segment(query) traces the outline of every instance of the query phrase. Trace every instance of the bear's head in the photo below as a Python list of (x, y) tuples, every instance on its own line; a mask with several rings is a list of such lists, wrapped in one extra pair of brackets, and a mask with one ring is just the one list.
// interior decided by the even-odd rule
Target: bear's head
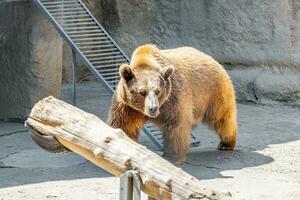
[(152, 67), (150, 61), (145, 63), (140, 63), (137, 65), (132, 65), (125, 64), (121, 65), (119, 71), (121, 79), (118, 88), (118, 95), (120, 100), (132, 108), (140, 112), (149, 117), (154, 118), (158, 116), (160, 112), (160, 108), (163, 104), (168, 98), (171, 92), (171, 78), (170, 78), (173, 73), (174, 69), (172, 66), (168, 66), (162, 67), (157, 65)]

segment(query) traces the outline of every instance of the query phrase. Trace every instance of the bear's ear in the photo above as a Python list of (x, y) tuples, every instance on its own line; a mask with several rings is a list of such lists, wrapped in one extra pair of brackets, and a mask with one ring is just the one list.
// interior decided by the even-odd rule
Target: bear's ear
[(119, 72), (121, 77), (125, 79), (126, 81), (127, 82), (133, 79), (134, 76), (132, 71), (129, 65), (127, 64), (122, 64), (120, 67)]
[(174, 67), (172, 66), (166, 66), (168, 67), (163, 67), (165, 68), (161, 69), (161, 73), (164, 79), (168, 79), (173, 73), (174, 71)]

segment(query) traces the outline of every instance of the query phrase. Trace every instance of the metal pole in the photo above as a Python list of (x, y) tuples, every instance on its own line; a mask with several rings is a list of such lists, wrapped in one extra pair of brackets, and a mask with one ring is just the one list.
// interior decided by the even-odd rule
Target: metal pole
[(120, 180), (120, 187), (119, 200), (141, 200), (140, 189), (140, 182), (138, 172), (134, 170), (130, 170), (121, 175)]
[(132, 173), (129, 171), (127, 171), (127, 172), (122, 175), (121, 174), (120, 181), (120, 187), (119, 200), (133, 200), (133, 182)]
[(140, 178), (138, 172), (134, 170), (132, 173), (133, 175), (133, 196), (134, 200), (141, 200), (141, 185)]
[(76, 53), (75, 50), (72, 49), (72, 60), (71, 58), (72, 66), (72, 81), (73, 85), (72, 90), (72, 103), (75, 107), (76, 105), (76, 89), (77, 73), (76, 57)]

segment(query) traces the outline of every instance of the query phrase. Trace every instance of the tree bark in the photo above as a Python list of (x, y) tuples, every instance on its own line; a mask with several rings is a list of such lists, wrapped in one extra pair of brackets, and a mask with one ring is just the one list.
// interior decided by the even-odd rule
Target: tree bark
[(149, 150), (145, 147), (133, 141), (120, 129), (111, 128), (100, 119), (94, 115), (85, 112), (64, 102), (53, 97), (48, 97), (38, 102), (34, 107), (26, 123), (42, 134), (45, 135), (53, 135), (59, 142), (72, 151), (79, 154), (100, 167), (116, 176), (119, 176), (128, 170), (134, 169), (138, 171), (141, 183), (141, 190), (154, 199), (196, 199), (215, 200), (232, 199), (230, 193), (221, 193), (210, 189), (204, 186), (194, 177)]

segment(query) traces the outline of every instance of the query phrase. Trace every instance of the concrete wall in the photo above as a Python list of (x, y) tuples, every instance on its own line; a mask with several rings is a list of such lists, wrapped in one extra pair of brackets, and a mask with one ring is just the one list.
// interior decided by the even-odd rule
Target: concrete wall
[(33, 105), (40, 99), (45, 96), (51, 95), (60, 96), (61, 71), (62, 61), (62, 41), (57, 33), (48, 21), (31, 1), (23, 0), (2, 0), (0, 4), (0, 70), (1, 74), (0, 79), (0, 119), (25, 119), (29, 113)]
[(227, 0), (191, 0), (187, 1), (171, 0), (160, 1), (156, 0), (86, 0), (93, 12), (97, 13), (98, 17), (120, 45), (129, 55), (138, 46), (144, 43), (153, 43), (162, 48), (171, 48), (181, 46), (191, 46), (201, 50), (211, 55), (226, 66), (234, 82), (239, 100), (244, 101), (260, 102), (281, 101), (287, 103), (300, 103), (300, 93), (300, 0), (266, 0), (262, 1), (252, 0), (231, 1)]

